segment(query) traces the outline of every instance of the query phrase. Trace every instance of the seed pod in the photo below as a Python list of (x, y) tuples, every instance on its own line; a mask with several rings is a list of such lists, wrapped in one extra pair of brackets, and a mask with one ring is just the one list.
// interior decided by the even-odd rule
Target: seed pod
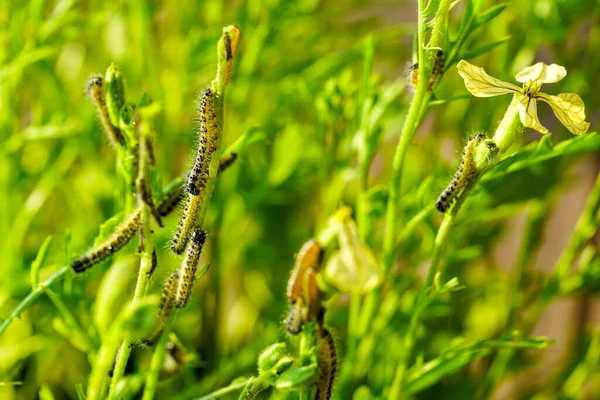
[(114, 127), (120, 127), (120, 112), (125, 103), (125, 92), (123, 78), (121, 71), (120, 71), (113, 62), (108, 68), (105, 75), (106, 89), (106, 105), (109, 117), (111, 122)]
[(205, 230), (196, 229), (192, 235), (191, 242), (181, 266), (179, 276), (176, 299), (175, 303), (177, 308), (184, 308), (187, 304), (190, 296), (194, 281), (194, 277), (196, 272), (201, 253), (206, 239), (207, 234)]
[(128, 216), (128, 217), (122, 224), (118, 226), (115, 232), (104, 242), (87, 252), (71, 263), (71, 266), (76, 273), (80, 273), (99, 263), (118, 251), (132, 239), (136, 232), (140, 224), (140, 213), (138, 209), (137, 211)]
[(438, 198), (435, 205), (438, 210), (443, 213), (447, 210), (458, 197), (460, 193), (472, 180), (476, 170), (474, 159), (474, 150), (477, 144), (478, 144), (487, 138), (482, 134), (477, 134), (470, 137), (465, 146), (462, 154), (460, 166), (449, 184), (442, 192)]
[(258, 361), (258, 367), (259, 373), (269, 370), (275, 366), (287, 353), (287, 347), (285, 343), (275, 343), (263, 351), (260, 355)]
[(104, 93), (104, 84), (102, 76), (96, 75), (89, 79), (86, 85), (86, 91), (96, 108), (102, 124), (111, 142), (116, 146), (121, 145), (125, 145), (125, 139), (120, 129), (113, 125), (110, 119), (106, 105)]

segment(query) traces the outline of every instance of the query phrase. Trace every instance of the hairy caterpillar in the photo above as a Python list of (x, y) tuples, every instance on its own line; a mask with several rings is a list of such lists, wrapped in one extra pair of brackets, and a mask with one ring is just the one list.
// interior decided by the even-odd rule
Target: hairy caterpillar
[(442, 49), (438, 49), (435, 57), (430, 78), (428, 84), (427, 88), (427, 92), (432, 92), (443, 70), (445, 63), (445, 55)]
[(115, 232), (105, 241), (98, 246), (90, 250), (71, 263), (74, 272), (79, 273), (84, 271), (96, 264), (102, 261), (114, 253), (118, 251), (132, 239), (138, 229), (140, 222), (140, 213), (138, 209), (137, 211), (129, 215), (127, 219), (122, 224), (118, 226)]
[(192, 233), (191, 243), (188, 249), (185, 257), (182, 263), (179, 276), (175, 303), (177, 308), (183, 308), (187, 305), (191, 292), (197, 267), (207, 234), (204, 230), (197, 229)]
[(289, 334), (295, 335), (299, 334), (302, 329), (304, 322), (302, 315), (302, 300), (301, 300), (291, 305), (284, 323), (285, 327)]
[(238, 154), (234, 152), (232, 152), (222, 157), (219, 163), (218, 172), (219, 175), (221, 173), (228, 168), (237, 160), (238, 156)]
[(317, 275), (320, 265), (323, 253), (321, 245), (316, 240), (312, 239), (303, 245), (296, 257), (296, 262), (292, 271), (287, 287), (287, 296), (291, 303), (291, 306), (284, 324), (289, 333), (294, 334), (299, 333), (305, 321), (312, 320), (320, 307), (319, 298), (320, 293), (317, 283)]
[[(435, 57), (430, 78), (428, 82), (427, 91), (428, 93), (432, 92), (436, 85), (442, 72), (445, 65), (445, 55), (442, 49), (438, 49)], [(409, 68), (409, 72), (410, 82), (414, 89), (416, 89), (418, 84), (419, 63), (413, 63)]]
[(149, 207), (150, 212), (157, 223), (161, 227), (163, 227), (162, 219), (161, 214), (158, 210), (154, 202), (151, 190), (146, 179), (136, 178), (136, 184), (137, 194), (142, 201)]
[(180, 202), (183, 196), (183, 189), (179, 183), (168, 188), (166, 193), (162, 200), (157, 204), (157, 210), (161, 217), (165, 217), (169, 215), (177, 206)]
[(188, 194), (182, 215), (182, 217), (176, 230), (172, 240), (171, 247), (172, 251), (176, 254), (182, 254), (188, 243), (196, 222), (198, 213), (202, 200), (201, 196), (195, 196)]
[(88, 95), (93, 102), (96, 108), (102, 124), (110, 139), (114, 145), (125, 145), (125, 139), (120, 129), (112, 125), (105, 101), (103, 79), (101, 75), (97, 75), (92, 77), (87, 81), (86, 88)]
[(445, 212), (458, 197), (460, 193), (468, 183), (470, 183), (476, 171), (474, 160), (474, 150), (477, 144), (478, 144), (485, 139), (485, 135), (481, 134), (476, 134), (469, 138), (464, 148), (460, 165), (449, 185), (444, 189), (436, 201), (435, 205), (438, 211)]
[(190, 171), (187, 182), (187, 189), (190, 194), (196, 196), (202, 196), (207, 184), (209, 175), (209, 169), (212, 158), (212, 154), (215, 149), (214, 143), (217, 138), (217, 129), (216, 116), (214, 108), (214, 96), (211, 89), (207, 89), (203, 94), (200, 101), (199, 112), (200, 127), (199, 138), (199, 142), (196, 157), (192, 168)]
[(161, 296), (159, 307), (158, 315), (159, 321), (164, 322), (168, 316), (169, 316), (174, 304), (179, 278), (179, 273), (176, 271), (171, 273), (165, 282), (163, 286), (163, 290)]
[(337, 369), (337, 356), (334, 338), (326, 328), (320, 326), (319, 331), (318, 342), (320, 358), (319, 361), (319, 374), (317, 378), (317, 389), (315, 399), (318, 400), (331, 400)]

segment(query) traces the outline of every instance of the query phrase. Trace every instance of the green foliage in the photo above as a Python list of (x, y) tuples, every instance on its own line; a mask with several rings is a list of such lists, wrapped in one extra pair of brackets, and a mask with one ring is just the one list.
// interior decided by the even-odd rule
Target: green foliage
[[(564, 65), (569, 75), (548, 91), (580, 94), (595, 133), (600, 103), (597, 72), (600, 68), (600, 8), (596, 2), (551, 0), (492, 2), (483, 0), (351, 1), (127, 2), (12, 0), (0, 7), (0, 271), (0, 399), (172, 398), (176, 399), (313, 398), (322, 367), (318, 335), (323, 326), (334, 334), (338, 357), (333, 399), (433, 398), (493, 398), (508, 387), (510, 398), (599, 398), (600, 337), (590, 318), (572, 322), (581, 310), (551, 311), (563, 299), (590, 304), (600, 291), (600, 260), (595, 239), (600, 225), (600, 181), (596, 156), (600, 147), (598, 133), (573, 137), (545, 105), (537, 108), (540, 120), (553, 134), (518, 130), (506, 152), (487, 162), (444, 216), (434, 209), (435, 200), (456, 170), (465, 140), (476, 130), (492, 138), (511, 101), (506, 97), (482, 99), (469, 96), (454, 66), (463, 58), (484, 67), (491, 75), (510, 82), (519, 70), (538, 61)], [(210, 191), (198, 214), (198, 225), (209, 231), (188, 306), (157, 322), (157, 312), (163, 282), (182, 262), (167, 250), (181, 212), (179, 207), (157, 225), (154, 212), (183, 186), (198, 142), (196, 99), (208, 86), (217, 93), (218, 141), (210, 169)], [(324, 326), (308, 321), (299, 336), (286, 335), (282, 322), (289, 307), (285, 288), (299, 248), (311, 237), (323, 242), (323, 263), (317, 281), (325, 311)], [(143, 239), (137, 239), (84, 274), (74, 274), (69, 264), (80, 255), (103, 242), (139, 207)], [(104, 77), (108, 121), (123, 131), (125, 146), (112, 146), (83, 87), (93, 73)], [(338, 285), (322, 271), (343, 252), (345, 271), (364, 273), (367, 263), (382, 277), (365, 292)], [(223, 30), (233, 34), (232, 22), (242, 30), (231, 71)], [(141, 138), (149, 138), (157, 164), (144, 159), (141, 172), (135, 168)], [(352, 216), (343, 240), (330, 219), (344, 206)], [(219, 158), (234, 153), (238, 160), (217, 176)], [(405, 65), (420, 64), (414, 92)], [(438, 50), (443, 50), (446, 62), (440, 72), (434, 70)], [(162, 334), (150, 341), (159, 326)]]

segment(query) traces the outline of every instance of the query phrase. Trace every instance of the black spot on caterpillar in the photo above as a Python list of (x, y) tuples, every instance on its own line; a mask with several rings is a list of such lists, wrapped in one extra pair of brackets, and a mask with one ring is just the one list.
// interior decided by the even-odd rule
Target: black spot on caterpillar
[(196, 222), (198, 213), (202, 200), (202, 196), (195, 196), (188, 194), (180, 222), (176, 230), (172, 240), (171, 247), (172, 251), (176, 254), (182, 254), (188, 243)]
[(114, 145), (125, 145), (125, 139), (120, 129), (112, 125), (105, 101), (103, 78), (99, 74), (90, 78), (87, 82), (86, 87), (86, 91), (96, 108), (102, 124), (109, 138)]
[(237, 160), (238, 156), (238, 154), (234, 152), (232, 152), (222, 157), (219, 164), (218, 170), (218, 174), (222, 173), (222, 172), (228, 168)]
[(190, 297), (195, 275), (200, 257), (206, 239), (207, 233), (203, 230), (197, 229), (192, 233), (191, 242), (181, 266), (178, 283), (175, 304), (177, 308), (184, 308), (187, 304)]
[(315, 400), (331, 400), (337, 369), (337, 356), (334, 338), (326, 328), (322, 327), (319, 330), (318, 342), (320, 358), (319, 361), (319, 374), (317, 378), (317, 388)]
[(199, 196), (203, 195), (209, 178), (209, 169), (212, 158), (212, 153), (214, 150), (214, 143), (217, 138), (217, 129), (216, 116), (214, 108), (214, 96), (211, 89), (207, 89), (201, 97), (198, 116), (200, 124), (199, 133), (199, 140), (196, 158), (188, 176), (187, 185), (187, 189), (190, 194), (195, 196)]
[(477, 144), (478, 144), (485, 139), (485, 135), (481, 134), (477, 134), (470, 137), (465, 145), (462, 156), (460, 166), (449, 184), (442, 192), (436, 201), (435, 205), (438, 211), (445, 212), (458, 197), (460, 193), (468, 183), (470, 183), (476, 171), (473, 152)]
[(114, 253), (118, 251), (132, 239), (138, 229), (140, 222), (140, 213), (139, 210), (129, 215), (124, 221), (109, 238), (98, 246), (90, 250), (71, 263), (71, 266), (76, 273), (80, 273), (84, 271), (107, 258)]

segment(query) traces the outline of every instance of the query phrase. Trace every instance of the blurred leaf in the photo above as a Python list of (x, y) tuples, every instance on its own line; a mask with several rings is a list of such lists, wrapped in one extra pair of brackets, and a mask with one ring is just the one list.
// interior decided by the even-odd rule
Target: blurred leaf
[(39, 281), (39, 272), (41, 268), (45, 261), (49, 247), (52, 241), (52, 236), (48, 236), (43, 243), (38, 251), (36, 257), (31, 266), (30, 274), (31, 276), (32, 290), (34, 290), (38, 287)]
[(467, 60), (474, 58), (480, 55), (488, 52), (492, 50), (496, 47), (501, 45), (507, 42), (511, 39), (510, 35), (503, 38), (493, 42), (491, 42), (478, 48), (465, 51), (460, 53), (460, 58)]

